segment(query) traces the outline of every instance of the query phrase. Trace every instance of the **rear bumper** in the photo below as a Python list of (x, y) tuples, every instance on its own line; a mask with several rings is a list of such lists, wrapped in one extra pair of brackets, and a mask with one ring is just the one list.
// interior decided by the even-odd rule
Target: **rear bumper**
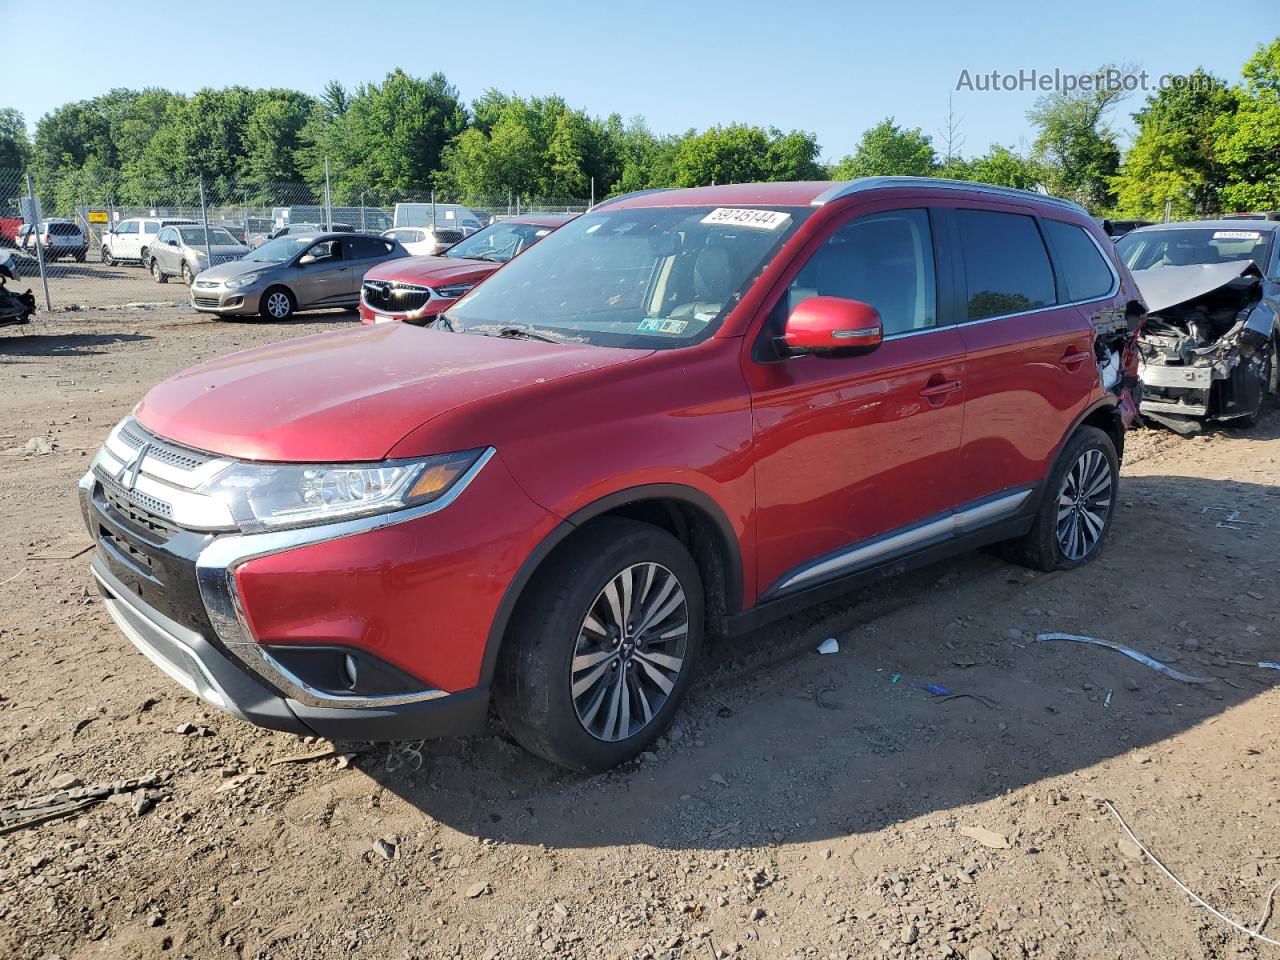
[(420, 739), (471, 734), (483, 729), (488, 707), (488, 689), (481, 687), (446, 694), (431, 700), (373, 708), (320, 707), (302, 703), (274, 692), (213, 646), (204, 636), (173, 621), (127, 590), (96, 553), (90, 567), (111, 617), (134, 645), (170, 678), (214, 708), (256, 725), (300, 735), (313, 734), (334, 739), (379, 740)]

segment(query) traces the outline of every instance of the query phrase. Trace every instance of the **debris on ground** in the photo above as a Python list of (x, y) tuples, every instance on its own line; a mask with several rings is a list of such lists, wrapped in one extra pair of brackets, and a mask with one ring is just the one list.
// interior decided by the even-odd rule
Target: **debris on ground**
[(827, 638), (818, 646), (817, 651), (820, 654), (831, 654), (838, 653), (840, 649), (838, 641), (834, 638)]
[(1197, 677), (1182, 673), (1155, 659), (1134, 649), (1112, 641), (1064, 633), (1041, 633), (1036, 636), (1036, 641), (1072, 641), (1105, 647), (1121, 653), (1173, 679), (1189, 684), (1205, 684), (1214, 682), (1214, 678)]
[(993, 849), (1010, 849), (1011, 845), (1005, 836), (982, 827), (976, 826), (962, 826), (957, 829), (958, 833), (976, 841), (986, 847)]
[(75, 813), (115, 796), (130, 797), (135, 804), (135, 813), (139, 804), (145, 804), (148, 809), (154, 798), (149, 796), (147, 788), (158, 786), (162, 781), (161, 775), (157, 773), (105, 783), (57, 789), (53, 792), (0, 805), (0, 834), (12, 832)]

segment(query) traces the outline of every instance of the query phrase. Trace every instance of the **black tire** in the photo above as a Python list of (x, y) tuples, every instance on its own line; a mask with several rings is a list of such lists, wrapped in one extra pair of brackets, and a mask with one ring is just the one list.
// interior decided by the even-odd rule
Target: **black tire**
[[(264, 320), (275, 321), (282, 321), (290, 319), (296, 310), (297, 306), (296, 298), (288, 288), (281, 286), (274, 286), (264, 291), (260, 300), (260, 315)], [(277, 304), (287, 303), (287, 310), (276, 310)], [(283, 294), (284, 300), (282, 301), (276, 298), (276, 294)]]
[(101, 261), (105, 266), (114, 267), (116, 263), (107, 246), (103, 245), (101, 248)]
[(153, 279), (156, 283), (163, 284), (167, 283), (169, 278), (156, 259), (152, 259), (149, 264), (149, 270)]
[[(1046, 482), (1041, 505), (1030, 532), (1020, 539), (1010, 542), (1008, 556), (1017, 562), (1043, 572), (1072, 569), (1093, 561), (1100, 554), (1113, 522), (1119, 485), (1119, 461), (1113, 442), (1105, 432), (1092, 426), (1081, 426), (1070, 439), (1055, 462)], [(1072, 509), (1077, 503), (1074, 497), (1072, 506), (1064, 507), (1061, 501), (1064, 495), (1070, 496), (1068, 476), (1092, 452), (1102, 455), (1110, 485), (1107, 489), (1106, 508), (1100, 531), (1094, 534), (1089, 521), (1077, 510), (1076, 529), (1089, 531), (1096, 539), (1078, 555), (1069, 554), (1060, 539), (1060, 511)], [(1088, 517), (1095, 517), (1098, 504), (1086, 504)], [(1068, 540), (1075, 548), (1078, 541), (1070, 538), (1070, 517), (1068, 517)]]
[(139, 261), (139, 265), (146, 267), (149, 262), (149, 248), (145, 247), (140, 248)]
[(1268, 394), (1273, 388), (1275, 357), (1269, 345), (1267, 345), (1263, 361), (1262, 384), (1256, 408), (1250, 413), (1235, 419), (1230, 425), (1247, 429), (1257, 426), (1262, 418)]
[(184, 260), (181, 265), (180, 272), (181, 279), (184, 285), (190, 287), (194, 280), (194, 276), (188, 263)]
[[(501, 719), (515, 739), (528, 750), (562, 767), (585, 772), (601, 772), (633, 759), (666, 730), (686, 693), (701, 645), (704, 626), (704, 595), (698, 567), (682, 543), (662, 529), (632, 520), (611, 517), (599, 519), (561, 546), (536, 573), (526, 588), (504, 639), (494, 682), (494, 699)], [(664, 645), (659, 648), (682, 654), (675, 677), (663, 674), (671, 689), (647, 721), (649, 698), (634, 685), (647, 683), (650, 695), (657, 689), (646, 672), (645, 653), (654, 654), (650, 640), (666, 643), (650, 631), (641, 631), (633, 645), (614, 635), (612, 654), (603, 642), (610, 671), (573, 699), (573, 664), (581, 642), (591, 642), (586, 624), (603, 600), (607, 588), (626, 572), (651, 569), (659, 572), (647, 583), (640, 572), (634, 573), (632, 596), (645, 596), (641, 591), (648, 585), (654, 606), (639, 605), (630, 612), (652, 613), (675, 593), (660, 598), (657, 577), (672, 577), (684, 595), (683, 608), (677, 607), (671, 618), (687, 614), (682, 650)], [(582, 718), (583, 703), (599, 690), (596, 720), (611, 724), (600, 704), (614, 686), (625, 693), (626, 713), (620, 705), (615, 717), (632, 717), (630, 724), (618, 718), (616, 732), (627, 731), (638, 718), (642, 724), (630, 734), (607, 740), (587, 729), (592, 717)], [(579, 678), (595, 668), (579, 668)], [(637, 671), (619, 676), (617, 668)], [(658, 623), (668, 625), (673, 621), (660, 616)], [(642, 697), (647, 710), (640, 713)]]
[(74, 257), (75, 261), (81, 263), (85, 262), (87, 256), (87, 252), (82, 251), (75, 254)]

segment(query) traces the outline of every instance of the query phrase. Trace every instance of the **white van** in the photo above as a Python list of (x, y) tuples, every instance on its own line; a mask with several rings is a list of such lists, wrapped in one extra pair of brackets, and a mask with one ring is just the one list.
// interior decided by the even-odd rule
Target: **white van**
[(480, 229), (484, 224), (480, 216), (463, 205), (448, 203), (397, 203), (394, 208), (393, 226), (397, 228), (402, 227), (423, 227), (434, 226), (459, 229), (468, 234)]
[(197, 223), (198, 221), (188, 218), (164, 217), (136, 217), (123, 220), (114, 225), (102, 238), (101, 257), (103, 263), (110, 266), (123, 261), (146, 263), (149, 246), (162, 227)]

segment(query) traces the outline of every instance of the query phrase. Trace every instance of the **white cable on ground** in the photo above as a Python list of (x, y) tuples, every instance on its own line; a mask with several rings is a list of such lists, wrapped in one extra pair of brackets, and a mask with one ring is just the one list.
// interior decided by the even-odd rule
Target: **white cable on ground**
[(1216, 917), (1247, 936), (1280, 947), (1280, 942), (1248, 928), (1223, 914), (1194, 892), (1176, 876), (1142, 843), (1109, 800), (1101, 800), (1129, 837), (1148, 858), (1185, 893), (1197, 903)]
[(1272, 911), (1275, 891), (1280, 887), (1280, 880), (1277, 880), (1268, 891), (1265, 900), (1263, 911), (1258, 921), (1253, 928), (1255, 932), (1261, 931), (1265, 926), (1270, 918)]

